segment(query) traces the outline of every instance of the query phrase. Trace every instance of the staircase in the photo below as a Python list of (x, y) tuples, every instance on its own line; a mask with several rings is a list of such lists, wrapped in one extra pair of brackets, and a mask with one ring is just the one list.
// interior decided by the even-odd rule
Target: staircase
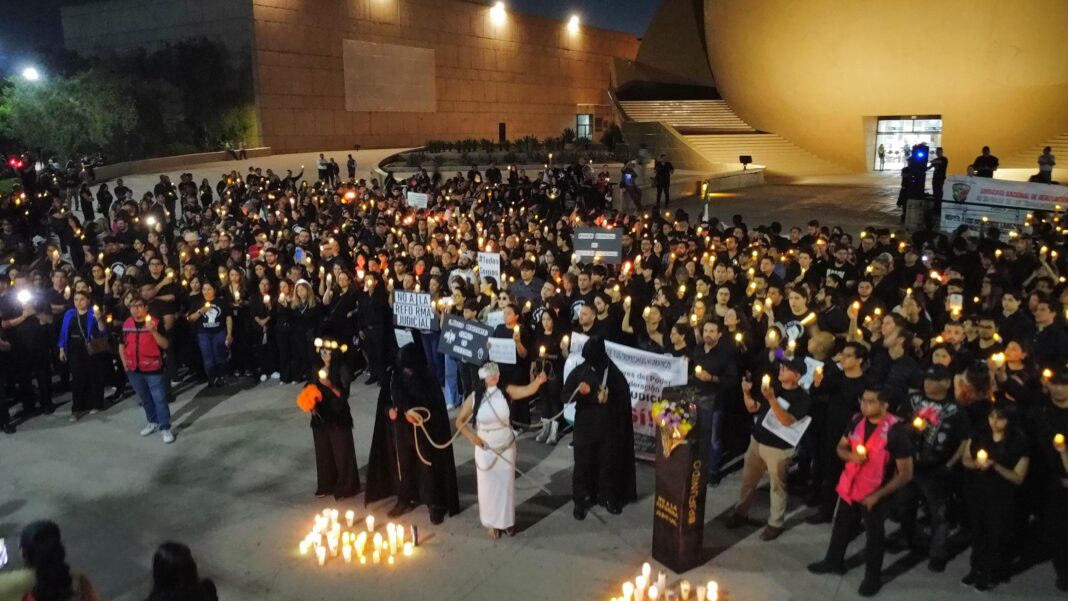
[(709, 161), (719, 163), (737, 163), (739, 155), (751, 155), (755, 164), (765, 166), (770, 175), (795, 176), (820, 175), (845, 173), (844, 169), (812, 154), (776, 134), (764, 133), (750, 133), (746, 134), (692, 134), (686, 136), (687, 141), (701, 152)]
[(619, 105), (629, 120), (640, 122), (664, 122), (682, 133), (715, 132), (755, 132), (753, 128), (734, 113), (724, 100), (683, 100), (681, 101), (619, 101)]
[(737, 164), (739, 155), (751, 155), (755, 164), (765, 166), (768, 175), (789, 177), (846, 173), (844, 169), (806, 151), (776, 134), (759, 132), (737, 115), (725, 100), (620, 100), (616, 102), (625, 120), (631, 122), (659, 122), (671, 127), (684, 137), (685, 141), (712, 163)]
[(1037, 145), (1030, 149), (1012, 156), (1005, 160), (1001, 160), (1001, 167), (1010, 168), (1023, 168), (1034, 169), (1037, 173), (1037, 159), (1046, 145), (1052, 147), (1052, 154), (1057, 157), (1058, 163), (1057, 169), (1060, 170), (1060, 161), (1068, 161), (1068, 132), (1053, 139), (1041, 144)]

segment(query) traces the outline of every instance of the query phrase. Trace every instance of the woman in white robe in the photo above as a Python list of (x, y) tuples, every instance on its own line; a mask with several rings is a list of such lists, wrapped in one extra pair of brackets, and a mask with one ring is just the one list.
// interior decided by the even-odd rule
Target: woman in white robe
[[(503, 534), (514, 535), (515, 511), (515, 470), (516, 454), (515, 437), (510, 425), (509, 399), (525, 399), (535, 394), (547, 377), (542, 373), (532, 382), (526, 386), (507, 385), (503, 391), (497, 387), (500, 378), (498, 365), (488, 362), (479, 369), (479, 376), (485, 383), (486, 389), (480, 400), (476, 415), (474, 392), (465, 399), (456, 421), (456, 427), (474, 445), (480, 519), (492, 538), (497, 539)], [(475, 417), (475, 428), (470, 427), (471, 416)]]

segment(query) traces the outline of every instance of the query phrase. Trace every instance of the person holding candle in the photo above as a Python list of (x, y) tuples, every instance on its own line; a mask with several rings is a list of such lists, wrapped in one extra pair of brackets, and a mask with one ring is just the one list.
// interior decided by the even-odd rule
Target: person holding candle
[(933, 572), (943, 572), (948, 559), (947, 540), (949, 527), (947, 515), (947, 506), (951, 492), (952, 479), (950, 475), (954, 467), (959, 463), (967, 442), (971, 436), (971, 424), (966, 411), (953, 400), (952, 391), (953, 374), (949, 369), (939, 365), (931, 365), (923, 376), (923, 393), (912, 396), (905, 412), (913, 426), (911, 431), (914, 443), (914, 477), (898, 496), (902, 506), (899, 514), (901, 526), (899, 536), (893, 543), (894, 549), (903, 549), (912, 545), (916, 532), (916, 516), (920, 495), (926, 500), (931, 520), (931, 536), (928, 567)]
[(563, 400), (561, 396), (564, 363), (562, 345), (565, 332), (560, 329), (560, 320), (554, 310), (540, 311), (539, 322), (535, 327), (536, 334), (533, 344), (538, 350), (537, 357), (531, 360), (531, 379), (544, 372), (548, 378), (546, 385), (540, 388), (538, 393), (541, 412), (541, 430), (535, 438), (536, 442), (554, 445), (559, 441), (561, 431), (567, 426), (563, 416)]
[[(506, 385), (504, 391), (497, 387), (500, 381), (500, 371), (496, 363), (488, 362), (479, 369), (479, 375), (486, 388), (479, 387), (465, 399), (454, 424), (475, 447), (475, 460), (480, 520), (489, 531), (491, 538), (498, 539), (503, 534), (513, 535), (515, 520), (515, 475), (516, 453), (515, 436), (511, 429), (509, 398), (526, 398), (534, 394), (547, 379), (544, 372), (526, 386)], [(473, 429), (469, 423), (473, 417), (476, 423)]]
[(854, 417), (839, 439), (837, 449), (838, 458), (845, 463), (836, 488), (840, 499), (834, 521), (830, 543), (824, 559), (807, 567), (814, 574), (843, 573), (846, 550), (856, 530), (862, 523), (866, 534), (865, 554), (865, 575), (858, 591), (861, 596), (868, 597), (877, 593), (882, 585), (881, 575), (885, 549), (885, 523), (889, 513), (893, 494), (908, 483), (913, 474), (913, 449), (906, 423), (888, 412), (888, 397), (869, 385), (860, 398), (860, 414)]
[(384, 383), (386, 377), (385, 370), (392, 360), (396, 347), (393, 331), (393, 318), (385, 283), (379, 273), (370, 273), (365, 276), (363, 293), (358, 299), (358, 311), (359, 333), (370, 374), (365, 384)]
[(63, 317), (58, 342), (60, 360), (70, 365), (71, 383), (71, 421), (77, 421), (85, 412), (96, 413), (103, 408), (103, 366), (98, 353), (107, 351), (107, 339), (98, 324), (99, 314), (90, 309), (90, 300), (87, 292), (79, 291), (73, 294), (74, 307), (66, 312)]
[(692, 363), (694, 367), (692, 380), (699, 390), (697, 399), (698, 409), (703, 415), (699, 421), (703, 426), (701, 434), (702, 446), (708, 449), (706, 474), (708, 486), (717, 486), (721, 478), (719, 471), (723, 453), (723, 426), (724, 408), (728, 401), (728, 396), (736, 390), (738, 373), (736, 361), (737, 350), (733, 340), (724, 336), (724, 327), (717, 317), (713, 317), (703, 324), (701, 344), (693, 350)]
[(1058, 590), (1068, 592), (1068, 521), (1068, 446), (1065, 441), (1068, 434), (1068, 367), (1061, 367), (1051, 374), (1046, 383), (1047, 393), (1027, 411), (1026, 430), (1032, 442), (1032, 456), (1035, 465), (1027, 487), (1041, 498), (1035, 505), (1039, 518), (1037, 532), (1043, 532), (1048, 551), (1051, 556)]
[(187, 319), (194, 324), (205, 373), (210, 386), (222, 387), (225, 382), (227, 352), (233, 340), (234, 320), (227, 297), (217, 295), (215, 284), (209, 280), (205, 280), (202, 284), (203, 305), (195, 307), (193, 311), (187, 315)]
[(623, 505), (637, 500), (630, 390), (626, 378), (608, 357), (603, 339), (594, 336), (585, 343), (582, 352), (583, 362), (570, 373), (563, 387), (563, 398), (574, 399), (576, 406), (574, 432), (574, 468), (572, 480), (573, 516), (578, 520), (584, 520), (592, 504), (600, 504), (612, 515), (621, 513)]
[(308, 384), (317, 388), (322, 398), (312, 411), (311, 424), (315, 453), (317, 478), (316, 497), (332, 496), (337, 500), (355, 496), (361, 489), (352, 432), (354, 425), (348, 400), (350, 391), (351, 375), (345, 365), (342, 346), (336, 340), (328, 338), (318, 342), (318, 357)]
[[(459, 511), (458, 487), (452, 446), (440, 450), (430, 443), (444, 444), (452, 435), (443, 394), (420, 349), (415, 344), (408, 344), (400, 349), (387, 381), (380, 391), (367, 470), (366, 504), (391, 496), (397, 496), (396, 505), (387, 513), (390, 518), (398, 517), (421, 504), (427, 505), (432, 524), (440, 524), (447, 515), (456, 515)], [(417, 421), (422, 424), (426, 431), (412, 427)]]
[(966, 491), (969, 501), (972, 549), (970, 571), (962, 580), (963, 584), (985, 591), (1006, 579), (1010, 557), (1007, 552), (1016, 513), (1015, 504), (1018, 487), (1023, 484), (1029, 465), (1029, 443), (1019, 427), (1017, 405), (1010, 402), (999, 402), (991, 405), (985, 424), (977, 429), (966, 443), (961, 462), (968, 473)]
[(774, 432), (783, 428), (801, 429), (801, 435), (808, 422), (796, 425), (810, 413), (810, 395), (798, 385), (807, 368), (801, 358), (783, 358), (778, 361), (779, 365), (777, 382), (773, 385), (769, 376), (765, 375), (761, 385), (759, 401), (752, 394), (752, 384), (747, 378), (742, 381), (743, 398), (746, 408), (754, 417), (752, 436), (744, 458), (741, 489), (738, 502), (725, 524), (729, 528), (736, 528), (745, 523), (749, 507), (758, 484), (766, 471), (769, 475), (771, 486), (771, 507), (767, 525), (761, 535), (761, 540), (770, 541), (779, 537), (783, 531), (787, 501), (786, 473), (794, 451), (794, 445)]
[(249, 315), (250, 323), (248, 331), (252, 339), (251, 346), (255, 355), (254, 363), (258, 369), (260, 383), (265, 382), (271, 378), (278, 380), (281, 375), (279, 369), (277, 336), (275, 322), (275, 318), (279, 305), (276, 296), (272, 294), (270, 279), (264, 277), (257, 282), (257, 294), (250, 299), (249, 308)]
[(148, 423), (140, 432), (141, 436), (147, 436), (157, 431), (161, 431), (164, 443), (169, 444), (175, 441), (171, 428), (164, 368), (163, 350), (170, 344), (167, 338), (158, 331), (158, 321), (150, 319), (145, 302), (139, 298), (134, 298), (129, 305), (131, 315), (122, 325), (122, 341), (119, 346), (119, 353), (129, 381), (140, 401)]

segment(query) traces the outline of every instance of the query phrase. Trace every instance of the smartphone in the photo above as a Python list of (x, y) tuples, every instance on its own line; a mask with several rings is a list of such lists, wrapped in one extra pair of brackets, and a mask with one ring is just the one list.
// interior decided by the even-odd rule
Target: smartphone
[(8, 562), (8, 556), (5, 539), (0, 538), (0, 568), (5, 567)]

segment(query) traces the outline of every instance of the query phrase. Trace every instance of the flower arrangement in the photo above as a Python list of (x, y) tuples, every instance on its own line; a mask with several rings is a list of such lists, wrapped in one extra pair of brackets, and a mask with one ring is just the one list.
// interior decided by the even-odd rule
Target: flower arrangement
[(667, 458), (680, 444), (686, 444), (686, 439), (694, 426), (694, 408), (691, 402), (677, 401), (664, 399), (653, 404), (651, 413), (654, 420), (658, 426), (661, 434), (664, 454)]

